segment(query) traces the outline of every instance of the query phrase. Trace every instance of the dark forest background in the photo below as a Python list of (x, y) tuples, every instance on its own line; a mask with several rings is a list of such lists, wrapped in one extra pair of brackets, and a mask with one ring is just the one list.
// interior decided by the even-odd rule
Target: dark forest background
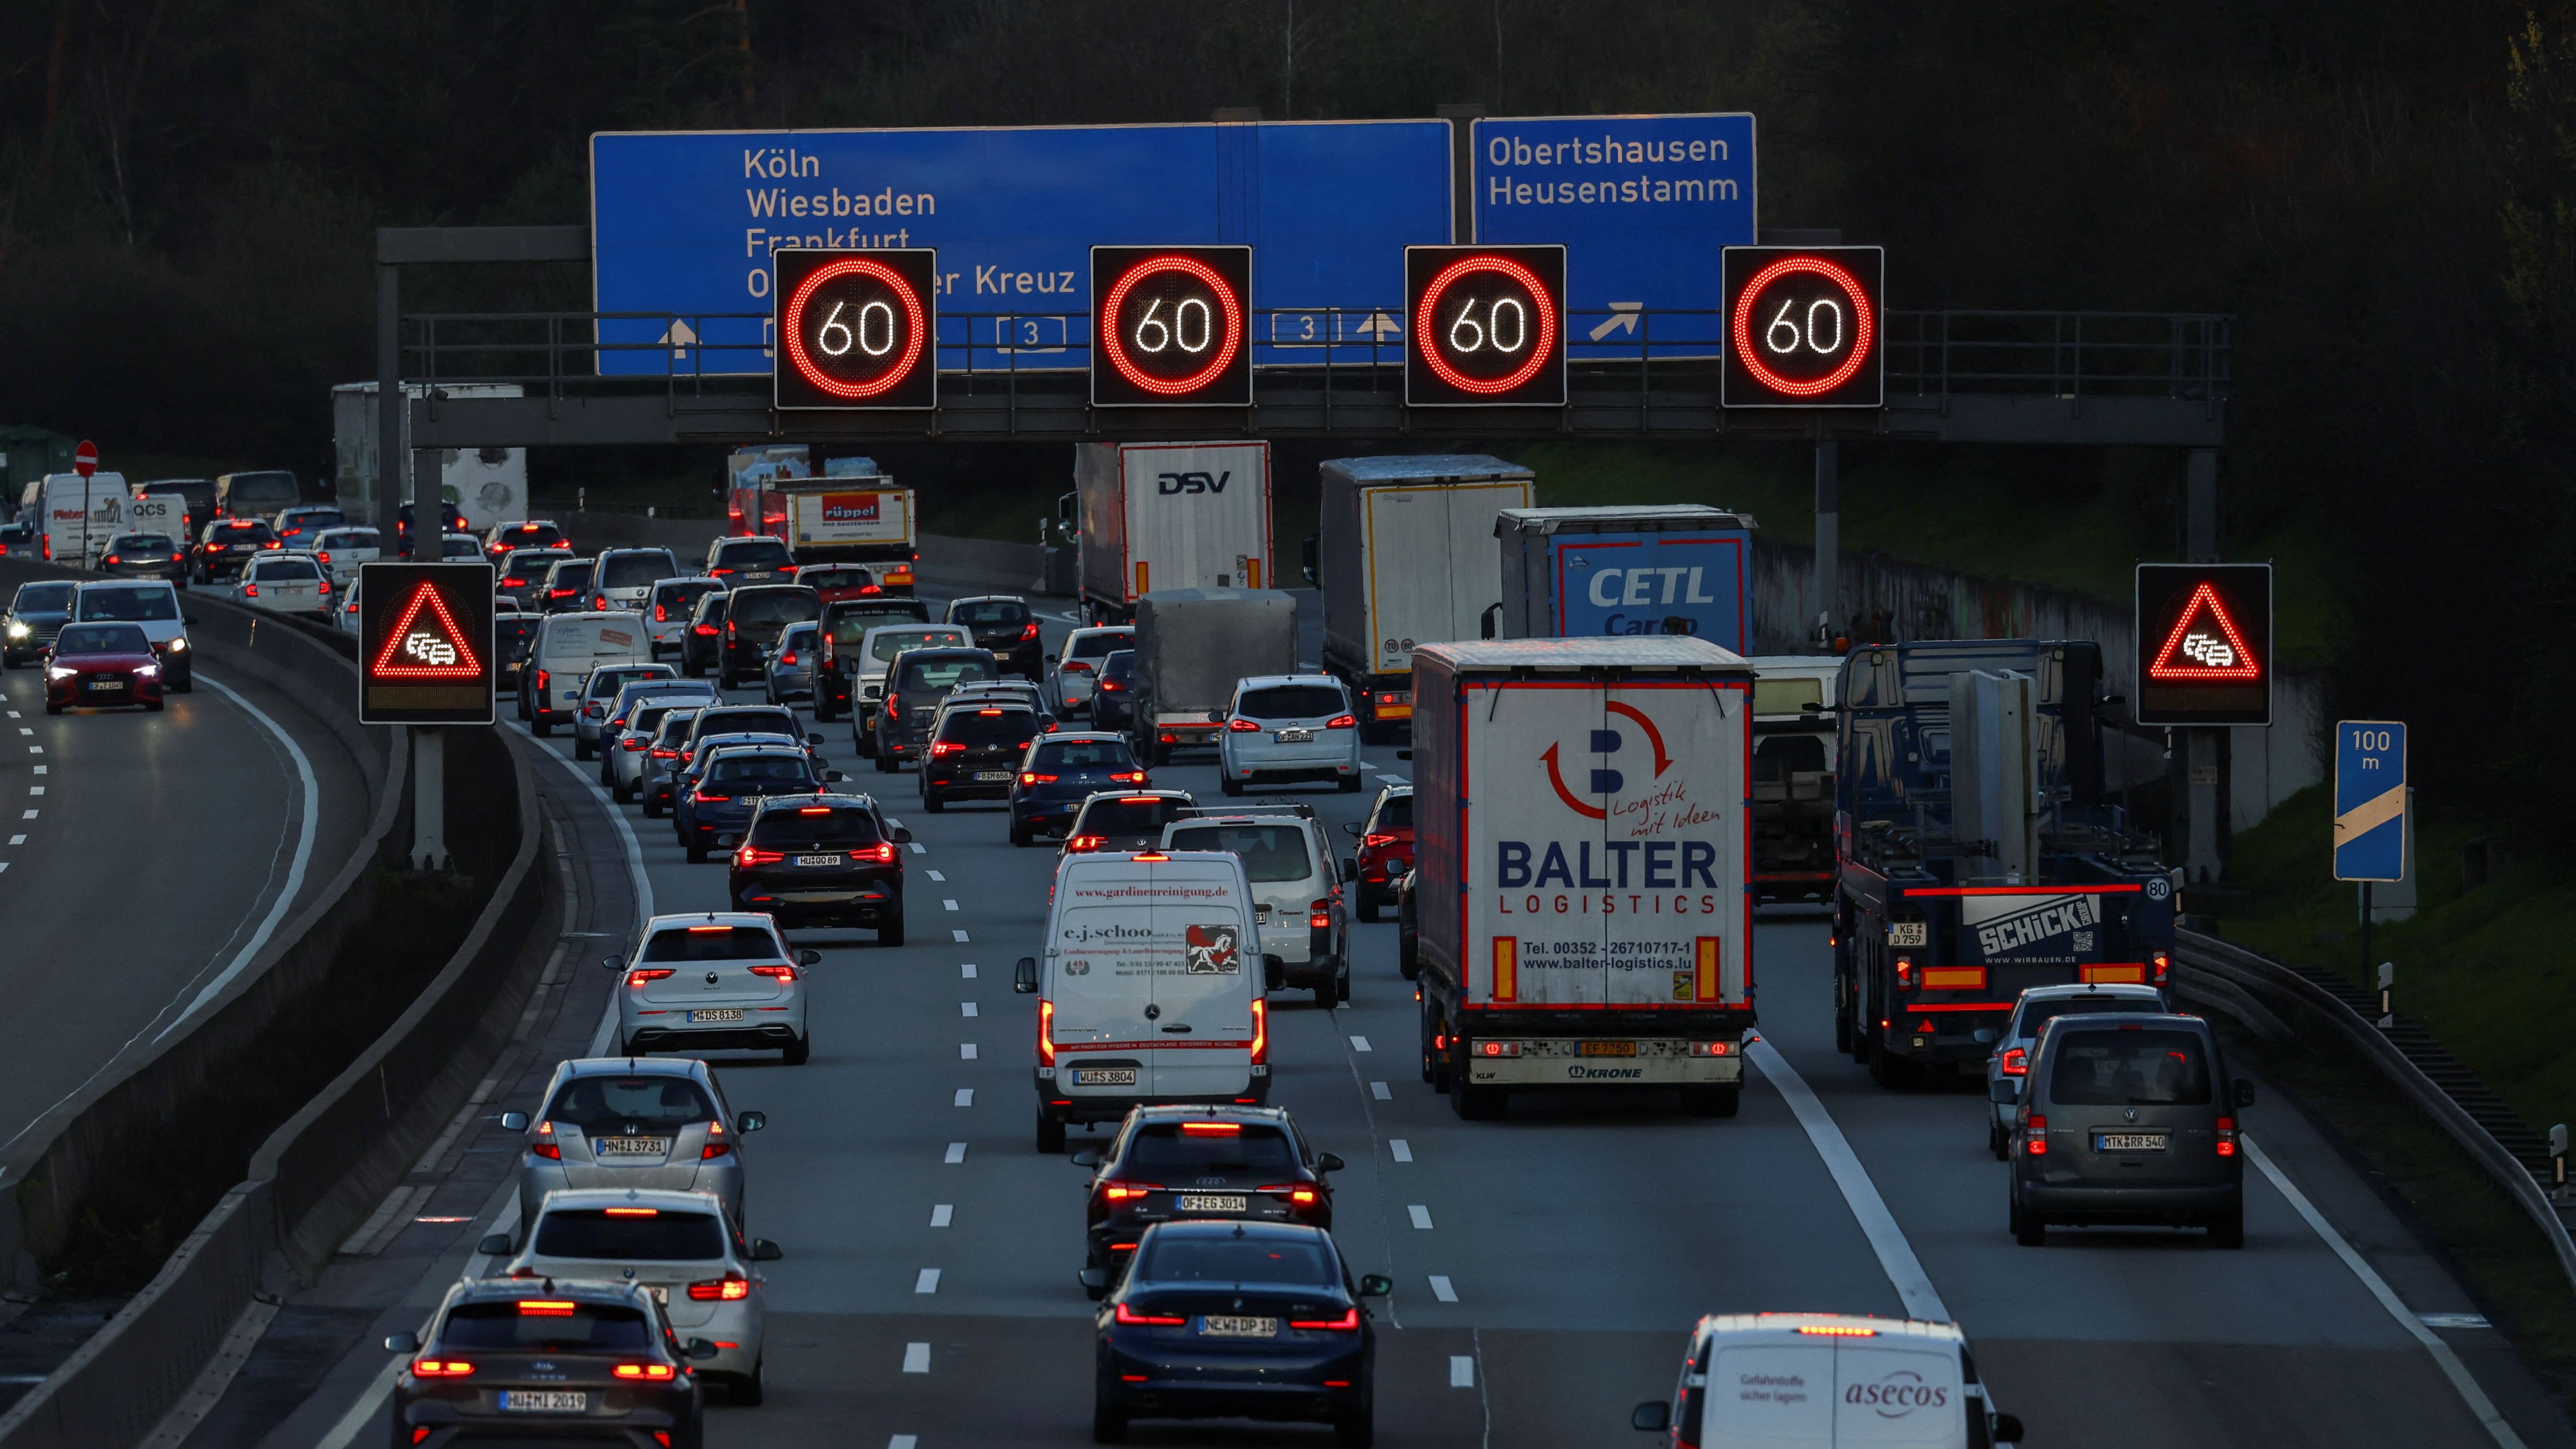
[[(378, 225), (576, 222), (586, 217), (586, 137), (605, 128), (1192, 120), (1233, 105), (1281, 118), (1430, 115), (1440, 102), (1479, 101), (1497, 115), (1748, 108), (1760, 116), (1764, 223), (1827, 227), (1888, 247), (1898, 306), (2220, 309), (2239, 316), (2226, 488), (2232, 538), (2314, 539), (2336, 563), (2339, 710), (2415, 721), (2418, 777), (2539, 839), (2576, 804), (2576, 756), (2550, 744), (2576, 704), (2571, 654), (2570, 384), (2576, 288), (2576, 15), (2567, 6), (2413, 0), (1592, 0), (78, 0), (0, 4), (0, 414), (150, 453), (280, 459), (314, 472), (328, 453), (327, 387), (371, 368), (370, 232)], [(583, 299), (581, 276), (439, 271), (410, 284), (420, 304)]]

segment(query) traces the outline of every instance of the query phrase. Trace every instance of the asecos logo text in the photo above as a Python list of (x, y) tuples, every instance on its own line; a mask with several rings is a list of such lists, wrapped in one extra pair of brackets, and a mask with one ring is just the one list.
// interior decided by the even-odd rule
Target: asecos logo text
[(1940, 1409), (1948, 1405), (1950, 1394), (1949, 1386), (1926, 1383), (1920, 1375), (1908, 1370), (1896, 1370), (1876, 1384), (1852, 1384), (1844, 1390), (1846, 1405), (1874, 1408), (1882, 1419), (1902, 1419), (1920, 1408)]
[(1213, 474), (1202, 471), (1157, 474), (1158, 493), (1162, 495), (1189, 494), (1221, 494), (1230, 479), (1230, 470)]

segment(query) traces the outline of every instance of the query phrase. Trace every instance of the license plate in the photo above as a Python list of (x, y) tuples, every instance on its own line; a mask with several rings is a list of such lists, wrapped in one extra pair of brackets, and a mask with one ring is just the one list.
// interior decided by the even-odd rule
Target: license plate
[(1636, 1043), (1632, 1041), (1585, 1041), (1580, 1044), (1579, 1055), (1587, 1057), (1605, 1056), (1610, 1057), (1634, 1057), (1637, 1053)]
[(839, 866), (844, 863), (844, 857), (837, 854), (815, 854), (794, 856), (794, 865), (801, 867), (828, 867)]
[(1313, 741), (1313, 733), (1312, 729), (1297, 728), (1278, 730), (1274, 736), (1275, 741), (1281, 743), (1305, 743)]
[(974, 777), (978, 782), (1008, 782), (1012, 777), (1012, 771), (977, 771)]
[(1085, 1086), (1135, 1086), (1138, 1080), (1137, 1068), (1093, 1068), (1089, 1069), (1077, 1069), (1074, 1073), (1075, 1084)]
[(2166, 1133), (2095, 1133), (2093, 1149), (2097, 1152), (2160, 1152), (2166, 1150), (2167, 1138)]
[(1242, 1213), (1248, 1210), (1248, 1194), (1185, 1194), (1178, 1196), (1178, 1210), (1185, 1212)]
[(89, 683), (89, 687), (96, 691), (120, 691), (126, 688), (126, 682), (121, 680), (94, 680)]
[(745, 1011), (739, 1008), (719, 1008), (717, 1009), (697, 1009), (689, 1011), (689, 1020), (693, 1023), (705, 1022), (709, 1023), (738, 1022), (744, 1019)]
[(587, 1391), (549, 1390), (501, 1390), (499, 1394), (499, 1407), (506, 1411), (562, 1413), (581, 1413), (587, 1410)]
[(1201, 1318), (1199, 1332), (1206, 1336), (1239, 1337), (1273, 1337), (1278, 1333), (1279, 1320), (1274, 1317), (1228, 1316), (1209, 1315)]
[(593, 1140), (594, 1157), (639, 1156), (664, 1156), (670, 1151), (673, 1139), (662, 1137), (604, 1137)]

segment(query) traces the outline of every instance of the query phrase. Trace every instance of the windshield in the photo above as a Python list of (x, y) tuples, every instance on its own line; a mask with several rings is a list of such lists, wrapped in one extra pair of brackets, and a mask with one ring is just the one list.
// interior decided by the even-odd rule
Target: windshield
[(68, 582), (60, 583), (27, 583), (18, 588), (11, 608), (18, 613), (41, 612), (68, 612), (72, 602), (76, 585)]
[(87, 654), (116, 653), (148, 654), (152, 651), (148, 638), (140, 628), (131, 624), (70, 625), (61, 631), (55, 647), (57, 657)]
[(1319, 1242), (1194, 1234), (1184, 1236), (1165, 1233), (1150, 1241), (1133, 1277), (1144, 1282), (1250, 1282), (1332, 1286), (1338, 1281), (1331, 1258)]
[(657, 605), (675, 614), (682, 614), (691, 609), (699, 599), (722, 588), (721, 584), (710, 581), (684, 583), (666, 582), (658, 584), (653, 597)]
[(1277, 686), (1248, 690), (1241, 697), (1235, 711), (1236, 715), (1259, 720), (1290, 720), (1329, 717), (1343, 712), (1347, 707), (1339, 687), (1318, 684)]
[(301, 509), (293, 511), (285, 520), (289, 527), (307, 531), (341, 525), (347, 521), (346, 515), (338, 509)]
[(1140, 1127), (1120, 1164), (1123, 1169), (1145, 1173), (1244, 1172), (1291, 1172), (1300, 1166), (1296, 1149), (1284, 1129), (1259, 1124), (1163, 1122)]
[(1824, 772), (1828, 767), (1824, 736), (1817, 734), (1800, 733), (1770, 735), (1759, 739), (1756, 746), (1754, 765), (1756, 781), (1762, 783), (1783, 783), (1791, 774)]
[(1136, 767), (1128, 745), (1117, 741), (1063, 741), (1042, 745), (1033, 761), (1033, 768), (1041, 770), (1071, 770), (1100, 769), (1127, 771)]
[(569, 554), (558, 551), (523, 551), (511, 553), (505, 562), (504, 569), (507, 574), (521, 578), (550, 571), (553, 565), (571, 558)]
[(820, 614), (820, 600), (811, 589), (800, 587), (745, 589), (735, 593), (729, 618), (739, 626), (761, 626), (813, 620)]
[(997, 746), (1022, 747), (1040, 732), (1037, 716), (1026, 710), (993, 708), (961, 710), (950, 713), (941, 724), (937, 737), (941, 742), (962, 744), (972, 748), (989, 748)]
[(1232, 825), (1187, 827), (1173, 831), (1167, 847), (1174, 850), (1218, 851), (1234, 853), (1241, 858), (1250, 882), (1271, 883), (1301, 880), (1311, 873), (1305, 832), (1300, 826), (1285, 823), (1273, 825)]
[(1077, 635), (1072, 641), (1071, 659), (1094, 659), (1103, 658), (1115, 651), (1132, 648), (1132, 634), (1122, 631)]
[(585, 681), (585, 694), (592, 698), (611, 697), (628, 684), (646, 680), (668, 680), (675, 685), (680, 683), (667, 666), (604, 667), (593, 671)]
[(2094, 1029), (2072, 1034), (2058, 1046), (2056, 1064), (2050, 1080), (2050, 1099), (2064, 1106), (2206, 1105), (2210, 1100), (2210, 1076), (2198, 1034), (2186, 1030)]
[(338, 530), (325, 535), (320, 541), (321, 546), (327, 549), (357, 549), (380, 548), (381, 544), (380, 536), (377, 530), (364, 528)]
[(883, 602), (870, 601), (856, 606), (836, 603), (827, 610), (823, 621), (837, 644), (852, 645), (862, 642), (868, 630), (882, 625), (917, 622), (927, 608), (916, 601)]
[(873, 582), (867, 570), (854, 567), (841, 566), (829, 568), (801, 568), (796, 575), (799, 584), (820, 589), (861, 588)]
[(656, 748), (674, 749), (686, 739), (699, 711), (695, 709), (680, 709), (664, 717), (657, 732), (654, 743)]
[(724, 1234), (718, 1218), (710, 1213), (636, 1208), (560, 1209), (544, 1212), (535, 1235), (533, 1251), (539, 1257), (637, 1261), (714, 1260), (725, 1256)]
[(82, 620), (167, 621), (180, 618), (175, 592), (167, 588), (91, 588), (82, 590), (78, 598), (79, 616)]
[(318, 564), (307, 557), (281, 557), (258, 561), (252, 565), (250, 576), (253, 582), (281, 582), (308, 581), (319, 576)]
[(961, 637), (962, 631), (948, 626), (929, 626), (918, 629), (892, 629), (879, 634), (869, 645), (870, 658), (879, 663), (889, 662), (899, 654), (908, 650), (934, 646), (962, 644), (968, 641)]
[(528, 1299), (465, 1303), (451, 1309), (436, 1342), (444, 1350), (555, 1352), (620, 1352), (648, 1350), (653, 1344), (651, 1330), (643, 1314), (634, 1308), (544, 1297), (531, 1286)]
[(948, 656), (913, 661), (906, 664), (898, 682), (898, 693), (916, 694), (926, 691), (945, 691), (963, 682), (988, 681), (995, 677), (994, 667), (989, 660), (965, 656)]
[(734, 793), (767, 793), (783, 789), (810, 790), (815, 782), (807, 761), (801, 756), (764, 755), (718, 759), (711, 765), (706, 778), (709, 788)]
[(639, 960), (650, 963), (781, 959), (783, 950), (770, 930), (755, 926), (718, 924), (668, 928), (657, 931), (648, 941)]
[(265, 521), (230, 519), (208, 525), (206, 536), (211, 543), (240, 545), (245, 543), (262, 544), (276, 540), (276, 533)]
[(948, 621), (976, 627), (996, 627), (1022, 624), (1030, 617), (1025, 601), (1017, 599), (994, 599), (988, 600), (962, 601), (952, 604), (948, 612)]
[(480, 558), (482, 553), (480, 544), (472, 537), (460, 535), (446, 535), (442, 545), (442, 556), (447, 559)]
[(1126, 681), (1132, 678), (1135, 656), (1132, 649), (1123, 648), (1108, 654), (1101, 668), (1101, 675), (1104, 680)]
[(784, 567), (792, 561), (789, 551), (782, 542), (768, 539), (727, 542), (719, 546), (715, 566), (735, 569)]
[(573, 558), (560, 560), (552, 565), (548, 574), (548, 585), (550, 589), (573, 591), (586, 588), (596, 563), (593, 559)]
[(645, 587), (680, 572), (668, 553), (656, 553), (619, 555), (608, 560), (599, 587), (616, 589)]
[(614, 619), (558, 620), (547, 630), (542, 656), (550, 660), (577, 657), (630, 656), (638, 651), (637, 632), (624, 621), (634, 616), (625, 615)]
[(550, 523), (504, 525), (499, 540), (504, 546), (536, 547), (562, 543), (564, 536), (559, 527)]
[(865, 810), (850, 807), (806, 806), (790, 809), (763, 810), (752, 830), (748, 843), (774, 848), (793, 849), (828, 848), (838, 850), (876, 845), (882, 839), (873, 816)]
[(802, 738), (792, 712), (769, 707), (707, 709), (700, 717), (702, 727), (698, 732), (701, 739), (726, 733), (765, 732), (785, 734), (795, 738)]

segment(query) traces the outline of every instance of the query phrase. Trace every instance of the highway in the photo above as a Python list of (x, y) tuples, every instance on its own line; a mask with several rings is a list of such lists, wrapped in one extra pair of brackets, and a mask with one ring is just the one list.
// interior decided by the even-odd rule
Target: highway
[[(2259, 1155), (2311, 1204), (2304, 1213), (2270, 1176), (2249, 1173), (2248, 1246), (2214, 1251), (2197, 1233), (2058, 1231), (2042, 1249), (2018, 1248), (2004, 1230), (2004, 1167), (1986, 1154), (1979, 1092), (1886, 1093), (1831, 1047), (1825, 926), (1793, 915), (1760, 924), (1756, 967), (1766, 1045), (1737, 1120), (1691, 1120), (1658, 1101), (1521, 1100), (1505, 1122), (1464, 1123), (1419, 1078), (1412, 990), (1395, 972), (1393, 924), (1357, 925), (1354, 1000), (1333, 1011), (1291, 992), (1273, 1010), (1274, 1099), (1351, 1166), (1336, 1176), (1336, 1234), (1356, 1271), (1389, 1273), (1398, 1289), (1380, 1312), (1377, 1425), (1385, 1445), (1649, 1445), (1626, 1424), (1632, 1404), (1669, 1395), (1684, 1329), (1705, 1311), (1817, 1309), (1957, 1318), (1998, 1398), (2043, 1446), (2470, 1444), (2508, 1443), (2480, 1424), (2461, 1388), (2503, 1404), (2525, 1444), (2570, 1444), (2567, 1428), (2497, 1336), (2479, 1327), (2424, 1327), (2418, 1315), (2475, 1315), (2468, 1296), (2294, 1108), (2271, 1093), (2247, 1115)], [(770, 1129), (747, 1143), (749, 1229), (787, 1248), (769, 1272), (768, 1401), (762, 1408), (710, 1407), (707, 1442), (716, 1446), (1072, 1445), (1089, 1442), (1091, 1308), (1078, 1289), (1084, 1172), (1032, 1148), (1033, 999), (1011, 992), (1011, 962), (1036, 950), (1055, 853), (1008, 846), (999, 803), (920, 812), (909, 776), (878, 776), (832, 724), (826, 753), (915, 833), (906, 886), (911, 945), (879, 949), (869, 933), (800, 933), (817, 948), (811, 1064), (788, 1069), (770, 1055), (715, 1054), (731, 1101), (769, 1113)], [(286, 1449), (379, 1443), (389, 1361), (372, 1336), (411, 1323), (459, 1270), (508, 1197), (478, 1182), (475, 1222), (408, 1229), (418, 1276), (339, 1279), (347, 1325), (298, 1386), (292, 1413), (213, 1420), (190, 1444), (256, 1443)], [(724, 868), (686, 865), (666, 823), (602, 801), (580, 846), (594, 859), (627, 857), (657, 912), (724, 907)], [(1142, 1423), (1137, 1444), (1294, 1445), (1330, 1442), (1316, 1428)], [(1300, 789), (1339, 837), (1371, 797)], [(495, 1098), (467, 1152), (509, 1151), (490, 1115), (537, 1102)], [(1194, 760), (1155, 775), (1216, 799), (1214, 770)], [(1405, 776), (1391, 749), (1370, 750), (1380, 782)]]

